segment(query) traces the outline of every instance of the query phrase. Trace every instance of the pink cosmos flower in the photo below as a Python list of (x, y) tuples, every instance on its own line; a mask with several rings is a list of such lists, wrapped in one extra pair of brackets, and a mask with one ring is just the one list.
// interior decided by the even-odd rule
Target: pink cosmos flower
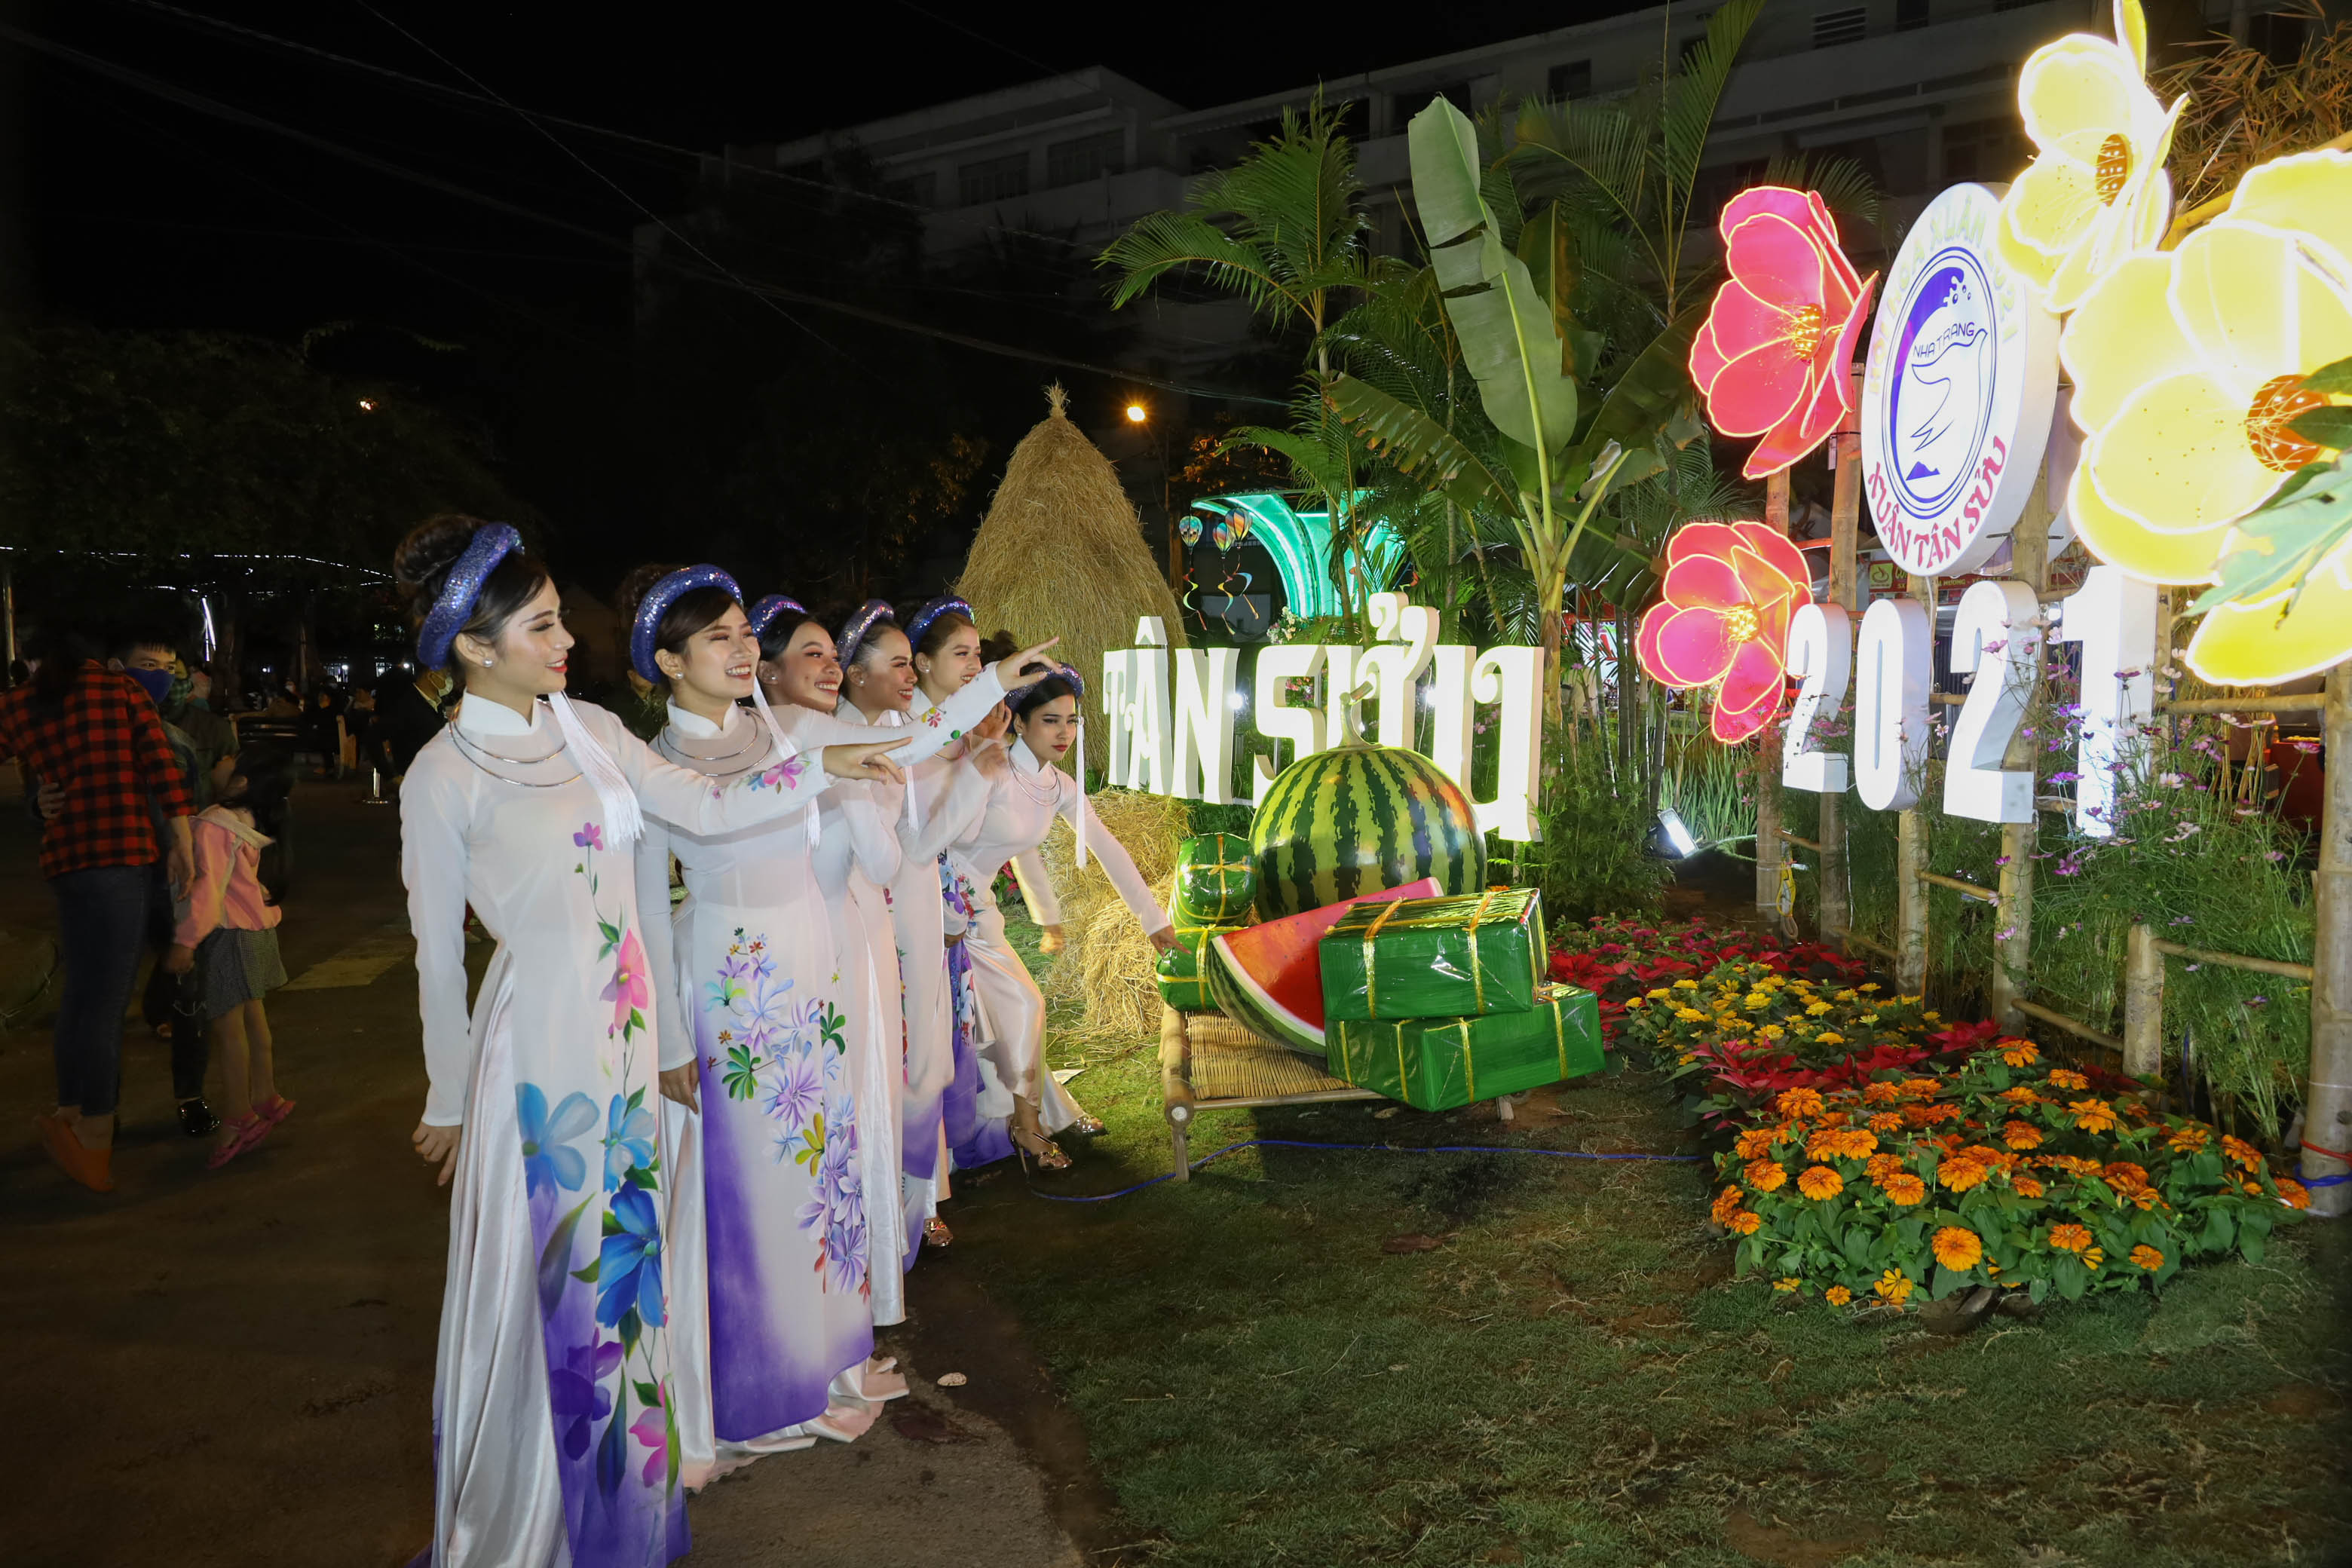
[(1788, 626), (1795, 608), (1810, 600), (1811, 572), (1801, 554), (1785, 537), (1759, 521), (1687, 523), (1668, 541), (1662, 599), (1643, 613), (1636, 642), (1642, 668), (1663, 686), (1689, 689), (1720, 682), (1711, 726), (1717, 740), (1734, 743), (1763, 728), (1778, 713), (1786, 689), (1784, 654)]
[(1840, 249), (1836, 225), (1818, 195), (1772, 185), (1743, 190), (1724, 206), (1719, 222), (1729, 275), (1694, 342), (1688, 366), (1694, 382), (1707, 400), (1710, 421), (1726, 437), (1763, 437), (1743, 466), (1744, 476), (1756, 480), (1786, 468), (1818, 447), (1853, 410), (1850, 366), (1878, 275), (1861, 280)]
[(607, 1037), (621, 1032), (630, 1025), (633, 1015), (651, 1007), (651, 992), (648, 960), (635, 930), (624, 931), (618, 948), (614, 974), (600, 994), (614, 1005), (614, 1019)]

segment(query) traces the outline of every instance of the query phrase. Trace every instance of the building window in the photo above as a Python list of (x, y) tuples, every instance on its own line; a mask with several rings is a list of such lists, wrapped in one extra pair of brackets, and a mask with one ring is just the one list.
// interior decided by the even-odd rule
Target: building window
[(967, 206), (1025, 195), (1030, 188), (1030, 156), (1026, 150), (962, 165), (959, 171), (960, 205)]
[(1895, 30), (1900, 31), (1915, 30), (1930, 25), (1931, 17), (1930, 0), (1896, 0), (1895, 14)]
[(1589, 59), (1559, 64), (1550, 68), (1548, 76), (1548, 96), (1556, 100), (1570, 100), (1588, 96), (1591, 89), (1591, 63)]
[(2032, 155), (2032, 149), (2024, 138), (2021, 125), (2014, 118), (1995, 118), (1946, 125), (1942, 132), (1944, 176), (1948, 183), (2011, 180)]
[(1867, 10), (1862, 6), (1814, 13), (1812, 26), (1812, 45), (1818, 49), (1863, 40), (1867, 35)]
[(1126, 134), (1123, 130), (1113, 130), (1049, 145), (1046, 150), (1046, 186), (1056, 187), (1124, 172)]

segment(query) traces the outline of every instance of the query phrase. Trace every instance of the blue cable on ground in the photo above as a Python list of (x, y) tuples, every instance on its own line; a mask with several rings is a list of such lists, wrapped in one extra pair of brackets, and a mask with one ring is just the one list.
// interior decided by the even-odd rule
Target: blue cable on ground
[[(1698, 1163), (1702, 1156), (1638, 1152), (1616, 1153), (1556, 1150), (1528, 1146), (1412, 1146), (1380, 1143), (1327, 1143), (1279, 1139), (1252, 1139), (1232, 1143), (1189, 1163), (1188, 1170), (1196, 1171), (1226, 1155), (1253, 1147), (1269, 1147), (1425, 1154), (1441, 1152), (1529, 1154), (1561, 1159), (1626, 1162)], [(1080, 1204), (1106, 1203), (1175, 1179), (1173, 1171), (1108, 1194), (1087, 1195), (1047, 1193), (1031, 1183), (1031, 1192), (1047, 1201)]]

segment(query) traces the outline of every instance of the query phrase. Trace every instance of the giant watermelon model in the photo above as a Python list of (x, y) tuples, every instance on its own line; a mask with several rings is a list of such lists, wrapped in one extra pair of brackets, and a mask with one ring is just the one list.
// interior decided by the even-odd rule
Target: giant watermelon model
[(1408, 884), (1210, 938), (1205, 947), (1203, 967), (1216, 1010), (1264, 1037), (1319, 1058), (1327, 1050), (1319, 953), (1320, 939), (1358, 902), (1433, 897), (1438, 884), (1427, 878)]
[(1427, 758), (1412, 751), (1357, 742), (1296, 760), (1275, 778), (1255, 814), (1250, 840), (1257, 868), (1256, 907), (1261, 919), (1270, 921), (1425, 877), (1433, 879), (1441, 894), (1476, 892), (1485, 883), (1486, 853), (1470, 802), (1458, 784)]

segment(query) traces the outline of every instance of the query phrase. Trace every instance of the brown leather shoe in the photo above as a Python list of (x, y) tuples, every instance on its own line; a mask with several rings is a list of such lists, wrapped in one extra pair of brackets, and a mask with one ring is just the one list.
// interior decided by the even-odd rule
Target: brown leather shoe
[(82, 1144), (68, 1122), (46, 1112), (37, 1117), (44, 1133), (44, 1149), (51, 1160), (70, 1178), (93, 1192), (103, 1194), (116, 1190), (110, 1175), (110, 1149), (89, 1149)]

